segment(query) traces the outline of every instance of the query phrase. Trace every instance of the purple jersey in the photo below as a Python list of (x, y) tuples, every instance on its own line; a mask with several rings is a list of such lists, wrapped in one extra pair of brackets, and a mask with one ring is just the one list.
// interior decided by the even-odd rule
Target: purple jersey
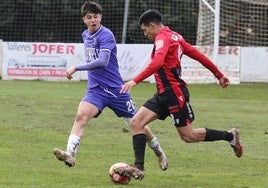
[(87, 89), (88, 90), (97, 86), (101, 88), (110, 88), (108, 87), (116, 88), (120, 88), (123, 83), (122, 77), (119, 72), (119, 68), (117, 58), (117, 52), (116, 41), (114, 36), (112, 32), (107, 28), (101, 25), (101, 27), (94, 33), (90, 33), (86, 29), (82, 34), (84, 45), (84, 51), (86, 59), (86, 63), (90, 63), (98, 58), (100, 51), (106, 51), (110, 52), (110, 57), (108, 65), (106, 67), (89, 70), (87, 71), (88, 75)]

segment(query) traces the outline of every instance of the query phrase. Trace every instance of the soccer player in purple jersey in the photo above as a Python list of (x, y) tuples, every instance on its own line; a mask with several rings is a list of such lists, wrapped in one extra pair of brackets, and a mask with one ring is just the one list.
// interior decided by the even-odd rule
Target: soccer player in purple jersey
[[(88, 29), (83, 32), (82, 36), (84, 43), (84, 49), (87, 63), (70, 68), (66, 72), (67, 79), (72, 79), (72, 75), (77, 71), (87, 71), (88, 75), (87, 90), (78, 107), (77, 113), (67, 144), (67, 150), (63, 151), (57, 148), (54, 149), (54, 154), (59, 160), (64, 162), (67, 166), (72, 167), (75, 165), (75, 157), (87, 123), (93, 118), (99, 116), (104, 108), (107, 107), (114, 111), (115, 114), (119, 117), (123, 117), (129, 125), (130, 120), (137, 111), (129, 93), (120, 93), (121, 88), (124, 83), (120, 75), (117, 59), (117, 51), (115, 38), (112, 32), (101, 24), (102, 14), (102, 8), (100, 4), (93, 2), (86, 1), (81, 8), (82, 19)], [(148, 145), (154, 152), (158, 158), (159, 165), (162, 170), (166, 170), (168, 167), (168, 162), (166, 156), (161, 147), (156, 137), (152, 133), (148, 126), (146, 126), (146, 136)]]

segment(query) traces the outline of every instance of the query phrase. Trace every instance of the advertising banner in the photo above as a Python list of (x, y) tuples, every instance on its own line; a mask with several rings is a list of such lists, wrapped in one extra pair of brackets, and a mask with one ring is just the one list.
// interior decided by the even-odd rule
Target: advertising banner
[[(136, 76), (148, 65), (150, 61), (151, 51), (153, 47), (152, 45), (148, 45), (128, 44), (119, 44), (117, 45), (118, 51), (118, 60), (120, 73), (124, 81), (127, 81), (132, 79)], [(154, 82), (154, 76), (150, 76), (144, 81)]]
[[(77, 63), (83, 60), (83, 53), (82, 46), (78, 44), (52, 43), (41, 43), (7, 42), (3, 42), (3, 79), (31, 79), (54, 80), (66, 80), (65, 73), (66, 68), (72, 66)], [(81, 75), (77, 74), (78, 75), (74, 75), (74, 79), (79, 80)]]
[[(130, 80), (140, 73), (148, 64), (150, 60), (151, 51), (153, 47), (151, 44), (133, 44), (135, 45), (118, 44), (118, 58), (119, 62), (120, 72), (124, 80)], [(225, 46), (223, 47), (219, 47), (219, 52), (216, 64), (220, 69), (230, 80), (232, 84), (240, 84), (240, 47), (232, 46), (233, 47)], [(201, 64), (192, 59), (185, 55), (181, 59), (182, 73), (182, 77), (186, 82), (191, 83), (216, 83), (218, 82), (214, 75), (207, 69)], [(207, 47), (204, 46), (196, 48), (200, 51), (211, 59), (213, 58), (213, 47)], [(152, 76), (147, 79), (147, 81), (154, 82), (154, 77)]]
[[(218, 54), (216, 62), (212, 62), (230, 79), (230, 84), (239, 84), (240, 82), (240, 47), (234, 46), (220, 46), (218, 50)], [(189, 83), (218, 83), (218, 81), (212, 73), (201, 64), (198, 62), (192, 59), (187, 56), (183, 56), (182, 61), (182, 78), (186, 80)], [(204, 54), (213, 61), (213, 46), (197, 46), (196, 48), (202, 53)]]
[[(85, 63), (85, 59), (83, 49), (83, 44), (59, 43), (37, 43), (15, 42), (3, 42), (3, 79), (32, 79), (53, 80), (57, 81), (62, 80), (66, 80), (65, 73), (66, 69), (72, 66)], [(136, 76), (149, 64), (150, 60), (151, 52), (153, 45), (149, 44), (117, 44), (119, 69), (124, 81), (132, 80)], [(219, 52), (216, 64), (230, 80), (232, 84), (238, 84), (240, 81), (240, 48), (232, 46), (233, 47), (224, 46), (226, 47), (219, 47)], [(217, 82), (213, 74), (199, 63), (184, 55), (181, 62), (182, 68), (182, 78), (189, 83), (212, 83)], [(210, 58), (213, 58), (213, 47), (197, 47), (199, 50)], [(73, 80), (87, 80), (86, 70), (73, 74)], [(154, 82), (154, 77), (150, 76), (146, 81)]]

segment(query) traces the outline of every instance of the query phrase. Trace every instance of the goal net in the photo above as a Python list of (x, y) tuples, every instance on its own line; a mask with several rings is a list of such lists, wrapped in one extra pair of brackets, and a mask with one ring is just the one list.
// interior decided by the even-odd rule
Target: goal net
[[(220, 46), (268, 46), (268, 0), (220, 0), (220, 10), (219, 43)], [(197, 40), (197, 45), (202, 46), (212, 46), (214, 43), (214, 38), (215, 16), (212, 10), (213, 8), (215, 11), (215, 0), (199, 0), (199, 15), (198, 19)]]
[[(54, 0), (31, 1), (19, 0), (5, 0), (0, 2), (0, 38), (4, 41), (44, 42), (81, 42), (81, 32), (87, 27), (81, 22), (80, 9), (85, 0)], [(103, 6), (103, 15), (102, 24), (110, 28), (113, 32), (116, 38), (117, 43), (124, 43), (123, 39), (123, 28), (126, 28), (125, 34), (126, 38), (124, 39), (126, 43), (152, 43), (145, 38), (138, 24), (138, 18), (143, 12), (149, 9), (157, 9), (163, 14), (165, 26), (166, 24), (172, 29), (182, 34), (187, 41), (194, 45), (196, 41), (196, 29), (198, 17), (198, 0), (174, 0), (170, 1), (156, 0), (118, 0), (114, 1), (102, 0), (94, 0)], [(125, 14), (126, 8), (128, 7), (127, 11)], [(127, 18), (126, 22), (123, 21)]]

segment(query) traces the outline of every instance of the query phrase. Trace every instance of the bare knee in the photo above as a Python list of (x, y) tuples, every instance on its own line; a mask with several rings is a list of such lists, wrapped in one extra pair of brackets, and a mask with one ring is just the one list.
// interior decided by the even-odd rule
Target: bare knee
[(135, 134), (133, 135), (137, 134), (142, 133), (146, 134), (147, 132), (147, 130), (145, 128), (144, 122), (143, 124), (142, 121), (141, 121), (134, 116), (130, 121), (130, 125), (132, 130), (132, 134)]
[(84, 111), (78, 111), (76, 115), (75, 121), (78, 122), (79, 122), (80, 126), (81, 124), (84, 125), (89, 121), (89, 120), (88, 116), (84, 113), (82, 112)]
[(132, 129), (136, 129), (139, 123), (137, 119), (134, 117), (130, 120), (130, 125)]

